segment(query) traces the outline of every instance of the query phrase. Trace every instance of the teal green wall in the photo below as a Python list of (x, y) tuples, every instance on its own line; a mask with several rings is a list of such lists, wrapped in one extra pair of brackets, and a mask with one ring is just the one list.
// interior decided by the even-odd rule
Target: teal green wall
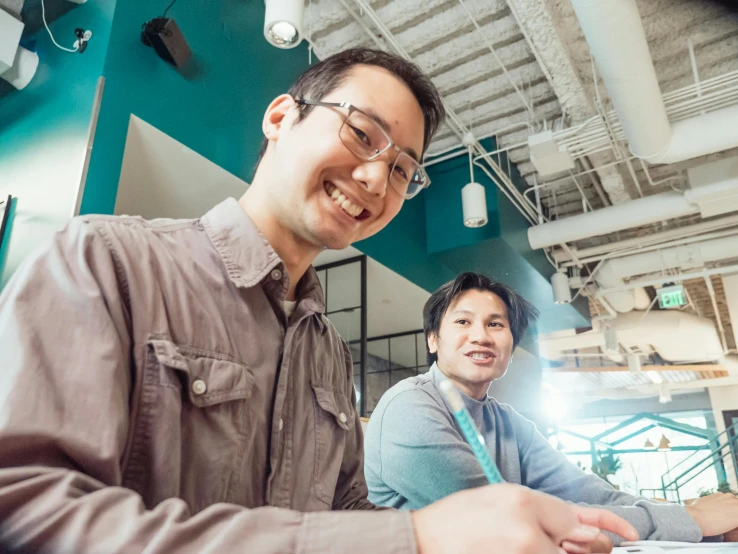
[(274, 97), (286, 91), (294, 78), (308, 66), (307, 48), (304, 44), (292, 50), (280, 50), (268, 44), (263, 36), (264, 4), (263, 0), (190, 0), (178, 2), (167, 15), (176, 20), (194, 54), (187, 67), (180, 71), (157, 57), (154, 50), (142, 44), (139, 37), (142, 23), (158, 15), (168, 2), (151, 2), (147, 0), (127, 0), (118, 2), (112, 27), (109, 50), (104, 69), (106, 84), (82, 206), (82, 213), (113, 213), (130, 114), (135, 115), (242, 179), (249, 181), (261, 141), (261, 121), (265, 108)]
[(76, 7), (53, 22), (50, 27), (60, 44), (70, 48), (74, 40), (73, 28), (78, 27), (93, 30), (93, 36), (84, 54), (64, 52), (55, 47), (44, 28), (32, 34), (24, 34), (21, 45), (39, 54), (39, 68), (26, 89), (11, 92), (0, 100), (0, 199), (10, 194), (17, 197), (13, 224), (9, 230), (10, 236), (0, 279), (0, 287), (4, 285), (23, 258), (65, 223), (72, 216), (86, 151), (87, 134), (97, 82), (102, 73), (116, 0), (95, 0)]

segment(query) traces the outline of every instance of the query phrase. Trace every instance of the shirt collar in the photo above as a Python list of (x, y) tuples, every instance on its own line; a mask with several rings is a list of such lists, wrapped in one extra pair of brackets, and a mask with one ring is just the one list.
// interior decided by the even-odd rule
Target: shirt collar
[[(221, 258), (231, 281), (238, 287), (250, 288), (269, 278), (282, 284), (276, 294), (279, 300), (284, 300), (288, 287), (288, 278), (283, 262), (248, 215), (234, 198), (228, 198), (214, 207), (200, 219), (205, 231)], [(316, 271), (311, 265), (297, 286), (298, 299), (308, 301), (311, 311), (323, 313), (325, 309), (324, 297)]]
[[(476, 422), (478, 422), (482, 416), (483, 410), (487, 402), (488, 397), (480, 401), (470, 397), (457, 387), (458, 390), (472, 418)], [(447, 380), (447, 377), (441, 372), (436, 363), (433, 363), (429, 371), (430, 377), (436, 388), (440, 391), (439, 385), (442, 381)], [(444, 403), (449, 411), (452, 411), (442, 393), (441, 396)]]

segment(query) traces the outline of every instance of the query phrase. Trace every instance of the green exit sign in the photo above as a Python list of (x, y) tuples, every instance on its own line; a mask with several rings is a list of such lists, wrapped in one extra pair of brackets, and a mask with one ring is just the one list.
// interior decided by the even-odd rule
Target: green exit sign
[(661, 309), (666, 309), (680, 307), (687, 304), (687, 299), (683, 285), (678, 285), (674, 286), (664, 287), (658, 290), (659, 305)]

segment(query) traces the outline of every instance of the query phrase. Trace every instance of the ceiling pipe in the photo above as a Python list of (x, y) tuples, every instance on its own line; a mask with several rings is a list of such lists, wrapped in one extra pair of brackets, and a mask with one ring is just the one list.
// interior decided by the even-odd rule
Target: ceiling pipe
[(728, 107), (670, 124), (662, 97), (642, 22), (635, 0), (571, 0), (597, 66), (633, 154), (652, 163), (674, 163), (725, 150), (738, 146), (738, 126), (724, 124), (738, 119), (738, 105)]
[[(734, 235), (700, 242), (631, 255), (603, 261), (594, 275), (593, 279), (600, 289), (606, 290), (623, 286), (626, 279), (635, 276), (655, 273), (673, 269), (688, 270), (703, 267), (705, 263), (718, 261), (738, 256), (738, 236)], [(634, 309), (643, 309), (644, 288), (602, 294), (604, 298), (619, 312), (628, 312)], [(575, 280), (571, 284), (573, 289), (580, 286), (579, 281)]]
[[(660, 244), (691, 237), (697, 238), (698, 235), (712, 231), (718, 231), (728, 228), (738, 226), (738, 216), (731, 216), (723, 218), (710, 220), (684, 227), (680, 227), (640, 237), (636, 237), (586, 248), (569, 247), (579, 260), (598, 261), (597, 257), (622, 250), (629, 250), (645, 248), (655, 248)], [(571, 261), (570, 253), (557, 249), (552, 252), (552, 257), (557, 263), (564, 264)]]
[[(724, 361), (724, 351), (715, 326), (711, 320), (679, 311), (653, 311), (646, 313), (633, 311), (629, 313), (621, 314), (607, 323), (608, 327), (615, 330), (618, 343), (629, 348), (637, 348), (644, 353), (654, 350), (665, 360), (669, 362)], [(539, 339), (539, 351), (541, 356), (550, 360), (562, 360), (564, 352), (595, 347), (605, 349), (605, 333), (601, 331), (590, 331), (574, 335)]]
[[(621, 204), (534, 226), (528, 229), (528, 239), (532, 249), (539, 249), (580, 240), (677, 218), (702, 213), (701, 204), (710, 204), (711, 216), (732, 211), (733, 207), (732, 202), (738, 195), (738, 179), (728, 179), (716, 183), (681, 192), (672, 191), (634, 200), (625, 204)], [(720, 211), (717, 199), (726, 200), (722, 203), (724, 211)]]

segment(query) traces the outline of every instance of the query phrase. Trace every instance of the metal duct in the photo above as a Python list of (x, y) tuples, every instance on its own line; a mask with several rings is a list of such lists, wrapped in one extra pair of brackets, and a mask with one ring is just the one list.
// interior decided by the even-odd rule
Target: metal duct
[(738, 177), (678, 193), (673, 191), (634, 200), (625, 204), (615, 205), (564, 219), (533, 226), (528, 229), (528, 239), (532, 249), (538, 249), (610, 233), (698, 213), (702, 213), (705, 208), (709, 209), (709, 213), (703, 213), (707, 218), (736, 210), (738, 195)]
[[(618, 343), (630, 348), (637, 348), (644, 352), (655, 350), (665, 360), (671, 362), (699, 362), (724, 360), (724, 354), (718, 334), (711, 320), (679, 311), (652, 311), (646, 314), (638, 311), (619, 315), (607, 324), (616, 330)], [(539, 350), (542, 357), (552, 360), (561, 359), (566, 351), (585, 348), (598, 347), (603, 348), (605, 344), (604, 332), (599, 331), (592, 331), (576, 335), (540, 339)]]
[[(703, 267), (706, 262), (713, 262), (738, 256), (738, 235), (737, 235), (632, 255), (604, 261), (594, 276), (595, 283), (602, 289), (619, 287), (625, 284), (624, 279), (634, 276), (660, 272), (671, 269), (689, 270)], [(645, 293), (643, 289), (636, 289), (605, 294), (604, 298), (617, 312), (629, 312), (636, 308), (645, 309), (642, 300)]]
[(673, 163), (729, 149), (738, 146), (738, 125), (725, 125), (725, 121), (735, 121), (738, 116), (738, 106), (729, 107), (673, 124), (669, 123), (641, 19), (635, 0), (571, 0), (596, 64), (622, 126), (633, 154), (652, 163)]

